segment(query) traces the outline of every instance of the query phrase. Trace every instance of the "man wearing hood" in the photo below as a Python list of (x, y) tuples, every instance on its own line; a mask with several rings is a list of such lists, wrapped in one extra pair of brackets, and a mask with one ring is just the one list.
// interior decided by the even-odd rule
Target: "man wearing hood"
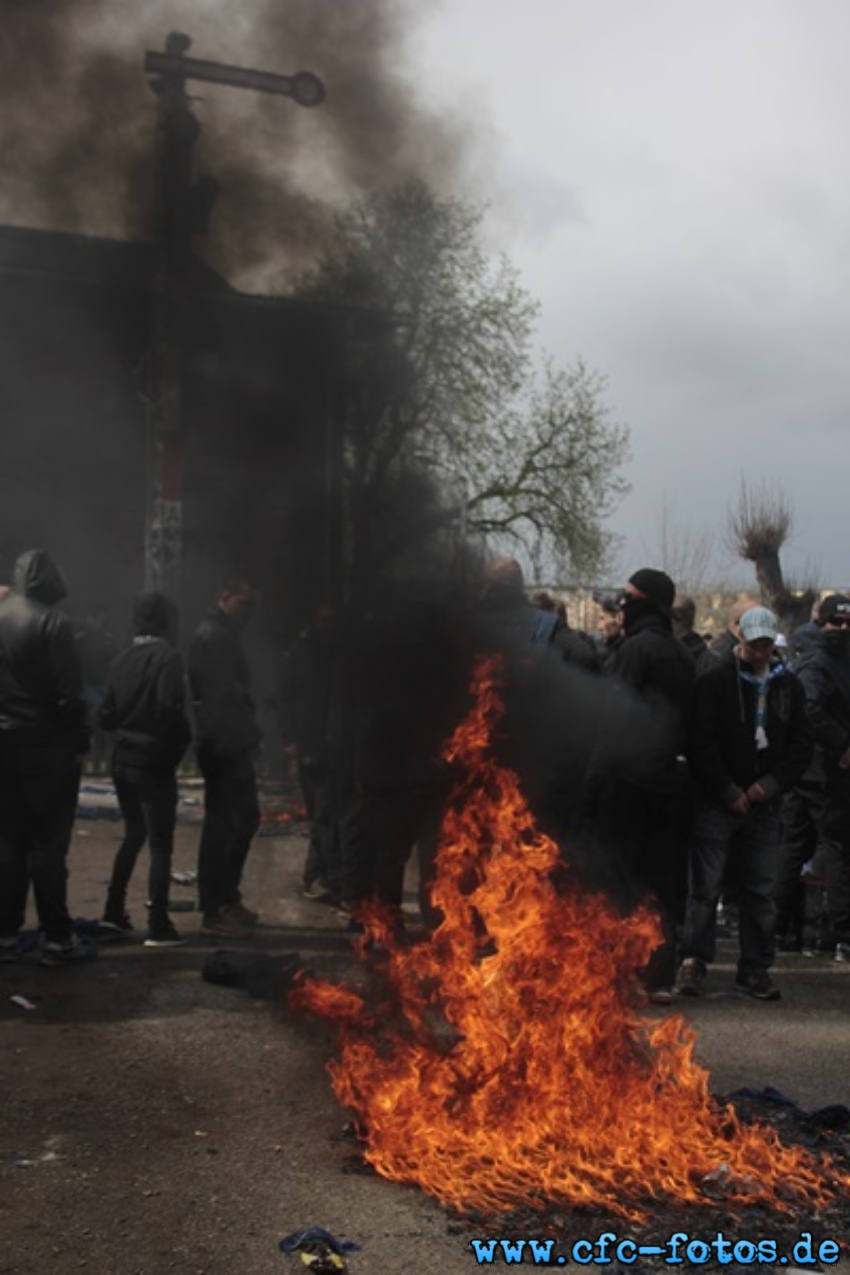
[(693, 658), (673, 633), (672, 612), (675, 595), (674, 581), (663, 571), (646, 567), (632, 574), (618, 602), (625, 636), (604, 670), (615, 683), (628, 689), (650, 710), (656, 734), (643, 751), (640, 768), (631, 774), (609, 775), (607, 789), (597, 787), (599, 799), (599, 831), (604, 843), (623, 856), (625, 874), (657, 904), (661, 920), (663, 940), (653, 954), (643, 978), (651, 1001), (662, 1005), (671, 1003), (676, 966), (675, 932), (684, 894), (684, 857), (679, 842), (680, 815), (685, 782), (683, 762), (696, 674)]
[(812, 756), (803, 689), (796, 677), (773, 654), (778, 625), (773, 613), (761, 605), (744, 611), (739, 623), (741, 641), (732, 658), (720, 660), (698, 679), (688, 757), (699, 791), (689, 850), (689, 885), (682, 962), (676, 984), (680, 995), (700, 995), (708, 964), (714, 960), (717, 906), (732, 845), (738, 866), (740, 948), (736, 988), (761, 1000), (777, 1000), (781, 994), (768, 975), (775, 956), (775, 886), (779, 853), (781, 798), (799, 779)]
[(188, 651), (188, 669), (195, 723), (197, 757), (204, 781), (205, 814), (198, 854), (198, 882), (203, 932), (215, 935), (237, 935), (257, 922), (257, 914), (243, 905), (239, 887), (245, 862), (260, 819), (254, 762), (262, 739), (252, 695), (250, 670), (242, 646), (240, 633), (252, 616), (260, 599), (257, 590), (244, 579), (231, 579), (221, 588), (216, 605), (199, 625)]
[(176, 769), (191, 739), (186, 711), (183, 661), (175, 647), (178, 619), (176, 608), (163, 594), (152, 592), (139, 595), (133, 608), (134, 641), (110, 666), (99, 716), (101, 728), (116, 735), (111, 771), (126, 832), (115, 858), (102, 927), (122, 934), (134, 929), (126, 910), (126, 892), (140, 850), (147, 839), (150, 851), (148, 947), (172, 947), (183, 941), (170, 920), (168, 910), (171, 864), (178, 795)]
[(28, 889), (31, 881), (42, 936), (41, 963), (54, 965), (74, 961), (86, 953), (74, 936), (67, 906), (67, 857), (76, 808), (82, 758), (90, 744), (79, 657), (70, 620), (54, 607), (68, 593), (61, 572), (44, 549), (33, 549), (22, 553), (15, 564), (13, 590), (0, 600), (0, 955), (13, 960), (17, 952), (17, 933), (24, 923)]
[(827, 923), (830, 943), (834, 942), (836, 960), (850, 961), (850, 596), (835, 594), (826, 597), (819, 606), (816, 628), (809, 635), (795, 667), (805, 692), (807, 710), (815, 745), (813, 762), (787, 801), (777, 901), (781, 926), (787, 932), (793, 925), (794, 901), (799, 899), (799, 879), (802, 866), (815, 852), (819, 832), (824, 849)]

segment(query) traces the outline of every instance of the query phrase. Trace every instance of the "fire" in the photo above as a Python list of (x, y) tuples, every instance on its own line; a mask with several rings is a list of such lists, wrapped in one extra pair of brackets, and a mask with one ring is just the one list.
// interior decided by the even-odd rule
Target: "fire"
[(636, 975), (660, 938), (655, 916), (645, 909), (623, 918), (602, 897), (556, 890), (550, 879), (558, 847), (536, 829), (515, 774), (497, 764), (490, 751), (491, 732), (500, 715), (497, 658), (480, 659), (474, 675), (474, 705), (443, 753), (463, 775), (442, 827), (434, 897), (445, 918), (425, 942), (401, 944), (380, 914), (366, 917), (366, 939), (380, 946), (382, 991), (370, 997), (307, 979), (293, 995), (294, 1004), (335, 1020), (340, 1028), (340, 1056), (329, 1065), (336, 1097), (355, 1112), (366, 1139), (365, 1157), (384, 1177), (418, 1184), (445, 1204), (499, 1213), (518, 1206), (597, 1206), (637, 1221), (653, 1199), (706, 1203), (703, 1180), (720, 1176), (730, 1203), (759, 1200), (779, 1209), (822, 1203), (848, 1181), (800, 1149), (785, 1147), (768, 1126), (742, 1126), (731, 1107), (720, 1111), (709, 1095), (707, 1074), (693, 1059), (694, 1035), (682, 1018), (649, 1019)]

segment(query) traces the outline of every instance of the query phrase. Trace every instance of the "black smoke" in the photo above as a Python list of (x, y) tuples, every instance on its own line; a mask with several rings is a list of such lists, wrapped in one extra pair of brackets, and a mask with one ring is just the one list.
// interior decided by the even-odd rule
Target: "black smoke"
[(268, 278), (303, 269), (323, 246), (335, 206), (417, 176), (440, 188), (450, 188), (463, 169), (463, 131), (427, 111), (405, 62), (422, 6), (409, 0), (261, 0), (148, 0), (138, 6), (115, 0), (2, 0), (3, 19), (0, 137), (5, 164), (0, 221), (117, 238), (150, 240), (152, 225), (155, 100), (142, 64), (146, 49), (162, 49), (168, 33), (178, 28), (192, 37), (191, 56), (289, 75), (307, 69), (322, 78), (328, 96), (319, 108), (303, 109), (292, 100), (228, 87), (188, 82), (202, 130), (195, 165), (222, 184), (207, 249), (211, 260), (228, 277), (261, 286)]

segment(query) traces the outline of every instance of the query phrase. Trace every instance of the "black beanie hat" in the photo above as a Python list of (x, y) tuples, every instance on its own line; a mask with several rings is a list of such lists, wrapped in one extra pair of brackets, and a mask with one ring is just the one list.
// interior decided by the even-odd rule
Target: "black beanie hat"
[(670, 619), (676, 592), (674, 581), (663, 571), (650, 568), (644, 568), (637, 571), (630, 577), (628, 582), (642, 596), (652, 602), (660, 613)]

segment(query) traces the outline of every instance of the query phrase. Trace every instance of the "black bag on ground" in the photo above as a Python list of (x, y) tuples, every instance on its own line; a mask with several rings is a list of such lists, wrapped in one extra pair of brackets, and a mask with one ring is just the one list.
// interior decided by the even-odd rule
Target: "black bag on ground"
[(281, 957), (269, 957), (218, 949), (204, 963), (201, 973), (203, 980), (212, 983), (245, 990), (256, 999), (280, 999), (291, 985), (295, 975), (301, 966), (300, 956), (294, 952)]

